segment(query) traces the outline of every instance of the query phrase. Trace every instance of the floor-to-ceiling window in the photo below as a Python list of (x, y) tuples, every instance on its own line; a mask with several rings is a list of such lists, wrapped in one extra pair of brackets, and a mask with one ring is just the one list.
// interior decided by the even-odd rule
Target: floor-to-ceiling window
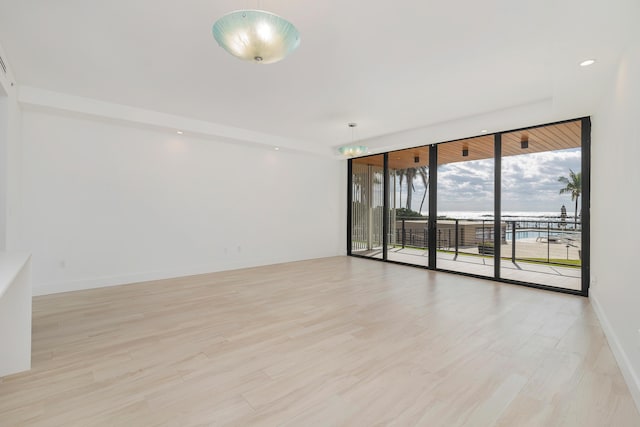
[(384, 155), (379, 155), (352, 159), (351, 170), (351, 187), (350, 191), (351, 205), (351, 254), (377, 258), (383, 258), (383, 240), (384, 176)]
[(423, 266), (428, 266), (428, 221), (429, 199), (429, 146), (396, 151), (388, 153), (388, 177), (389, 183), (388, 212), (388, 260)]
[(581, 181), (582, 171), (581, 120), (515, 131), (502, 134), (502, 206), (501, 219), (507, 227), (506, 240), (503, 244), (500, 274), (502, 278), (576, 290), (581, 290), (582, 230), (580, 200), (582, 196)]
[(349, 160), (349, 211), (348, 254), (488, 278), (584, 295), (588, 295), (589, 239), (589, 186), (590, 118), (578, 119), (400, 150)]
[(437, 178), (437, 225), (436, 230), (437, 268), (489, 277), (494, 275), (494, 139), (493, 135), (482, 136), (439, 144), (437, 148), (438, 173)]

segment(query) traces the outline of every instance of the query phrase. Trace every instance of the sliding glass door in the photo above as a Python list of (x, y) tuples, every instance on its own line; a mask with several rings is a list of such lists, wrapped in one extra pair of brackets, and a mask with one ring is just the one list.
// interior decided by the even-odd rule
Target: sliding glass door
[(376, 155), (352, 160), (351, 175), (351, 187), (350, 191), (351, 199), (351, 254), (375, 258), (383, 258), (383, 220), (384, 198), (384, 155)]
[(437, 219), (436, 236), (437, 268), (452, 271), (490, 277), (494, 275), (494, 183), (494, 135), (488, 135), (438, 144)]
[(506, 133), (502, 134), (502, 207), (501, 218), (507, 229), (505, 245), (503, 249), (500, 273), (501, 278), (574, 290), (581, 290), (582, 244), (582, 228), (580, 202), (582, 195), (582, 177), (581, 120), (568, 122)]
[(349, 160), (349, 189), (348, 254), (417, 266), (584, 295), (588, 295), (589, 233), (589, 188), (590, 118), (567, 121), (406, 149)]
[(388, 155), (388, 174), (389, 186), (388, 209), (388, 260), (423, 266), (428, 266), (428, 220), (429, 198), (429, 146), (391, 152)]

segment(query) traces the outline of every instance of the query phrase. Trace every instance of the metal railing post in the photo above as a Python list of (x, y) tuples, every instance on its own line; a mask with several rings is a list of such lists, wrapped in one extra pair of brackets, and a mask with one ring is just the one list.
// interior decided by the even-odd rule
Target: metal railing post
[(485, 220), (482, 220), (482, 249), (483, 247), (482, 253), (484, 256), (485, 248)]
[(456, 219), (455, 222), (455, 258), (457, 258), (459, 249), (459, 219)]
[(402, 246), (403, 250), (405, 248), (406, 240), (406, 239), (405, 220), (403, 218), (402, 223)]
[(551, 224), (547, 223), (547, 263), (550, 263), (550, 225)]
[(516, 222), (514, 221), (512, 221), (512, 263), (515, 263), (516, 255)]

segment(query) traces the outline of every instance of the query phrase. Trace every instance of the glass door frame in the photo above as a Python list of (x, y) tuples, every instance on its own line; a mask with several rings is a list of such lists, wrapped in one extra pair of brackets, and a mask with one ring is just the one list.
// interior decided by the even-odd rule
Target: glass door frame
[(591, 136), (591, 118), (587, 116), (578, 118), (498, 132), (494, 133), (494, 242), (501, 242), (501, 237), (502, 147), (502, 134), (577, 121), (581, 122), (581, 151), (582, 185), (580, 209), (581, 209), (581, 237), (582, 241), (581, 290), (575, 290), (541, 284), (501, 278), (500, 272), (501, 262), (501, 245), (494, 246), (494, 277), (483, 276), (438, 268), (437, 261), (436, 245), (438, 174), (438, 145), (454, 141), (445, 141), (429, 145), (429, 213), (427, 225), (428, 231), (428, 266), (405, 263), (388, 259), (389, 229), (389, 152), (383, 153), (383, 174), (384, 179), (383, 212), (383, 255), (381, 259), (365, 257), (352, 253), (351, 214), (353, 196), (352, 191), (353, 172), (352, 165), (353, 159), (348, 159), (347, 166), (347, 255), (362, 258), (450, 273), (564, 293), (588, 297), (590, 280), (590, 192)]

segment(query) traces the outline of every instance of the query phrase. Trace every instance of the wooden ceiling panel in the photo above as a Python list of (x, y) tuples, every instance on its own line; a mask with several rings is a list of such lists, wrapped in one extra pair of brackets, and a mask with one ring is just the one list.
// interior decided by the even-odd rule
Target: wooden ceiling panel
[[(581, 147), (581, 123), (579, 119), (569, 122), (544, 126), (506, 133), (502, 133), (502, 157), (560, 150)], [(438, 144), (438, 165), (466, 161), (489, 159), (494, 158), (494, 135), (490, 134), (477, 137), (464, 139)], [(389, 152), (389, 169), (402, 169), (429, 165), (429, 145), (413, 148)], [(353, 159), (357, 163), (374, 165), (383, 167), (383, 154)], [(525, 138), (528, 142), (528, 148), (522, 148), (521, 143)], [(463, 156), (463, 149), (468, 149), (467, 156)], [(416, 155), (420, 161), (415, 162)]]
[(429, 146), (422, 146), (419, 147), (395, 151), (389, 153), (389, 169), (399, 169), (416, 168), (424, 166), (429, 167)]
[[(494, 139), (493, 135), (479, 136), (481, 137), (470, 138), (444, 143), (438, 145), (438, 165), (457, 162), (478, 160), (494, 158)], [(467, 151), (467, 156), (462, 155), (465, 148)]]
[(375, 155), (363, 157), (355, 158), (353, 160), (353, 164), (369, 165), (383, 167), (384, 159), (383, 155), (381, 153), (380, 155)]
[[(581, 147), (581, 124), (579, 120), (555, 125), (551, 125), (502, 134), (502, 150), (503, 156), (508, 156), (553, 151)], [(528, 148), (521, 148), (521, 142), (524, 138), (528, 140)]]

